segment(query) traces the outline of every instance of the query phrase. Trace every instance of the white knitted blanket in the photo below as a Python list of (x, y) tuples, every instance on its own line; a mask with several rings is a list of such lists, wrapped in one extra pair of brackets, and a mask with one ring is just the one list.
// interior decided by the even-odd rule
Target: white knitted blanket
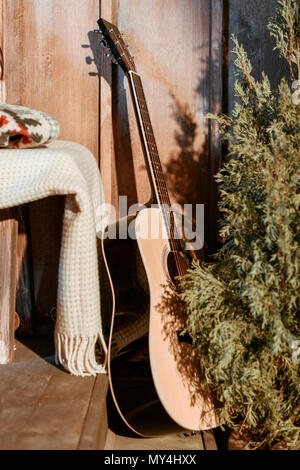
[[(46, 147), (22, 150), (0, 149), (0, 209), (7, 208), (55, 195), (66, 195), (63, 223), (62, 243), (60, 257), (57, 308), (57, 316), (55, 328), (55, 337), (56, 359), (66, 370), (75, 375), (94, 375), (98, 373), (106, 373), (105, 363), (107, 350), (103, 335), (101, 318), (96, 229), (106, 222), (96, 219), (97, 210), (104, 201), (104, 194), (99, 172), (94, 156), (84, 147), (79, 144), (57, 140)], [(95, 355), (95, 346), (98, 341), (103, 351), (103, 364), (98, 364)]]

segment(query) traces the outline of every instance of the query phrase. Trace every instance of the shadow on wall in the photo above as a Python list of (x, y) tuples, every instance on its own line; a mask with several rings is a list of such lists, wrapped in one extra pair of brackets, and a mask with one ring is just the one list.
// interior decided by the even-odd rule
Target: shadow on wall
[[(166, 177), (169, 190), (173, 198), (182, 206), (186, 204), (205, 204), (205, 221), (204, 232), (205, 236), (204, 251), (207, 256), (217, 249), (217, 221), (218, 217), (217, 200), (217, 187), (214, 177), (221, 165), (222, 156), (221, 147), (216, 124), (210, 120), (205, 118), (208, 112), (217, 112), (216, 108), (221, 109), (223, 104), (214, 100), (214, 86), (221, 86), (219, 82), (221, 64), (208, 57), (201, 60), (201, 76), (195, 91), (195, 99), (201, 108), (200, 112), (204, 119), (200, 122), (187, 104), (180, 103), (174, 94), (170, 93), (173, 101), (172, 116), (178, 126), (174, 137), (178, 148), (171, 153), (166, 168)], [(197, 144), (197, 133), (204, 135), (201, 144)], [(213, 79), (217, 80), (215, 85)]]
[[(94, 62), (97, 68), (97, 73), (91, 71), (89, 75), (94, 76), (98, 75), (99, 79), (103, 78), (112, 87), (112, 91), (114, 98), (112, 101), (113, 133), (116, 171), (118, 194), (128, 196), (128, 207), (137, 202), (137, 190), (134, 169), (132, 148), (131, 144), (128, 111), (127, 98), (125, 89), (119, 74), (121, 68), (117, 67), (111, 68), (111, 59), (106, 57), (106, 49), (100, 46), (100, 35), (91, 30), (88, 34), (90, 45), (83, 45), (82, 47), (90, 48), (93, 57), (89, 56), (86, 57), (87, 64)], [(124, 171), (124, 162), (126, 162), (126, 171)], [(131, 181), (129, 188), (128, 181)]]

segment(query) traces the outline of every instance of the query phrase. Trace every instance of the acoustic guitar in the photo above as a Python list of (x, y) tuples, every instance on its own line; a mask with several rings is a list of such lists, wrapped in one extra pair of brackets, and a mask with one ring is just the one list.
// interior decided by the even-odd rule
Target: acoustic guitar
[[(213, 428), (217, 425), (214, 407), (211, 401), (199, 393), (200, 375), (196, 353), (189, 338), (181, 334), (184, 327), (184, 313), (176, 312), (176, 306), (167, 308), (170, 289), (187, 270), (188, 263), (182, 249), (173, 213), (167, 210), (171, 205), (142, 85), (141, 76), (137, 73), (134, 61), (117, 27), (101, 18), (98, 22), (103, 38), (101, 42), (108, 50), (107, 54), (112, 56), (113, 62), (121, 66), (128, 79), (146, 163), (151, 184), (155, 206), (149, 204), (136, 214), (122, 219), (108, 226), (102, 237), (102, 253), (109, 281), (111, 301), (111, 310), (108, 314), (110, 325), (108, 345), (108, 370), (111, 394), (119, 414), (128, 427), (137, 434), (144, 437), (157, 436), (189, 430), (196, 431)], [(123, 236), (128, 230), (132, 236)]]

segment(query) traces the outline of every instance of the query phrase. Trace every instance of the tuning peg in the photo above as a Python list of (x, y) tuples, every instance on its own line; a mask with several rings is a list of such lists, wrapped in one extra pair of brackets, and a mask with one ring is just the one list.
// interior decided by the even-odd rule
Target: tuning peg
[(97, 29), (95, 29), (94, 32), (96, 34), (102, 34), (102, 31)]
[(106, 57), (111, 57), (112, 53), (111, 55), (111, 52), (107, 52), (109, 53), (106, 53)]
[(105, 40), (103, 38), (100, 43), (101, 46), (106, 47), (107, 47), (107, 44)]

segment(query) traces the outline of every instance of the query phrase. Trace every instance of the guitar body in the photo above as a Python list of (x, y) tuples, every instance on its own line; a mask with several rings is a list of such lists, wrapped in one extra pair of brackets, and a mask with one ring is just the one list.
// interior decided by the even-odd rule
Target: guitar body
[(217, 426), (214, 410), (211, 403), (202, 398), (197, 389), (198, 384), (197, 358), (192, 346), (178, 335), (183, 330), (183, 319), (178, 315), (172, 315), (164, 304), (170, 283), (178, 274), (165, 234), (162, 215), (159, 209), (143, 209), (135, 219), (124, 219), (119, 223), (131, 226), (136, 239), (119, 240), (103, 239), (103, 253), (111, 284), (111, 290), (113, 297), (113, 307), (108, 352), (108, 370), (112, 396), (120, 415), (129, 428), (139, 435), (146, 437), (174, 433), (184, 430), (202, 430)]

